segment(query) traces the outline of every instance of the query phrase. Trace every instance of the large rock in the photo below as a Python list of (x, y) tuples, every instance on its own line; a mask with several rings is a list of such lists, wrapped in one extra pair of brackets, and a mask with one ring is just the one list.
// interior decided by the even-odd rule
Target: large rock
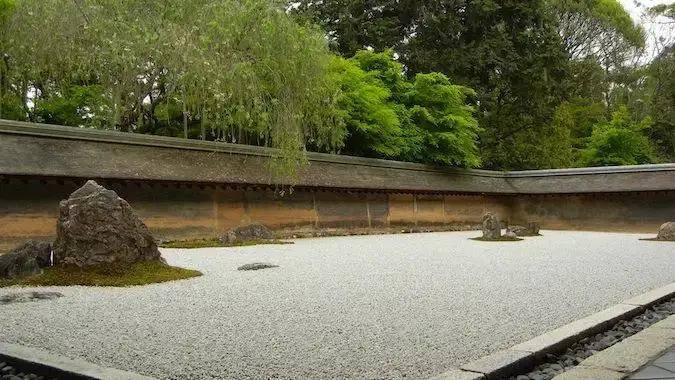
[(50, 266), (51, 262), (51, 244), (29, 241), (20, 247), (9, 253), (0, 256), (0, 279), (10, 279), (35, 275), (41, 273), (42, 268)]
[(234, 244), (257, 240), (271, 240), (275, 238), (274, 233), (267, 227), (261, 224), (253, 224), (245, 226), (237, 227), (228, 231), (226, 234), (219, 238), (220, 241), (226, 244)]
[(94, 181), (88, 181), (84, 186), (72, 193), (68, 199), (61, 201), (57, 226), (57, 238), (54, 244), (54, 260), (56, 265), (74, 265), (80, 267), (100, 266), (115, 263), (132, 263), (150, 261), (162, 261), (160, 252), (150, 231), (136, 214), (130, 205), (113, 191), (100, 186)]
[(668, 222), (661, 225), (659, 232), (657, 236), (657, 240), (670, 241), (675, 241), (675, 222)]
[(488, 212), (483, 216), (482, 223), (482, 228), (483, 238), (487, 238), (492, 239), (501, 237), (501, 225), (499, 221), (495, 215), (489, 212)]

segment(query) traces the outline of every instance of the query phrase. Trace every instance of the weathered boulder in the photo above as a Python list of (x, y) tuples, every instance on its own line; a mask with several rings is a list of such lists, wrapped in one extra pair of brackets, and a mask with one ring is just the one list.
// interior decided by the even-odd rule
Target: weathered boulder
[(482, 222), (482, 228), (483, 238), (488, 238), (492, 239), (501, 237), (501, 224), (495, 215), (488, 211), (483, 217)]
[(80, 267), (100, 266), (115, 263), (132, 263), (148, 261), (162, 261), (161, 255), (150, 231), (137, 215), (129, 204), (113, 191), (105, 188), (90, 180), (84, 186), (72, 193), (68, 199), (61, 201), (57, 225), (57, 238), (53, 246), (55, 265), (74, 265)]
[(511, 232), (518, 236), (539, 236), (539, 227), (538, 223), (534, 222), (528, 222), (527, 226), (515, 225), (507, 227), (507, 232)]
[(227, 233), (219, 238), (222, 243), (229, 244), (243, 243), (248, 241), (259, 240), (270, 240), (275, 239), (275, 234), (267, 227), (261, 224), (252, 224), (245, 226), (237, 227), (228, 231)]
[(670, 241), (675, 241), (675, 222), (668, 222), (661, 225), (661, 226), (657, 236), (657, 240)]
[(51, 249), (51, 245), (47, 243), (43, 243), (32, 241), (28, 242), (11, 252), (0, 256), (0, 279), (10, 279), (35, 275), (40, 273), (42, 268), (50, 266)]

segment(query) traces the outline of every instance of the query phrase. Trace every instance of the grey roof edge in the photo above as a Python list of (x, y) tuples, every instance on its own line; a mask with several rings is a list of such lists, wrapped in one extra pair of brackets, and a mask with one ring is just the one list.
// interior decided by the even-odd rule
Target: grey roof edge
[(657, 172), (664, 171), (666, 172), (675, 171), (675, 163), (665, 163), (663, 164), (651, 164), (627, 166), (596, 167), (582, 168), (555, 169), (533, 170), (506, 172), (502, 174), (507, 178), (542, 177), (558, 176), (577, 175), (582, 175), (624, 173), (651, 172)]

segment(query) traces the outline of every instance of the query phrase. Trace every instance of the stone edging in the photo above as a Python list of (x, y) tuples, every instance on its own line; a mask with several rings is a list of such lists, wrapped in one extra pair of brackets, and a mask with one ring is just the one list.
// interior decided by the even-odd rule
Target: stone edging
[[(458, 369), (451, 370), (434, 377), (428, 380), (496, 380), (527, 371), (534, 366), (536, 361), (544, 358), (546, 354), (559, 352), (575, 342), (584, 338), (606, 330), (619, 320), (630, 318), (639, 314), (650, 306), (675, 296), (675, 282), (632, 298), (612, 307), (573, 322), (502, 351), (497, 352), (465, 364)], [(674, 323), (671, 317), (669, 322)]]
[(636, 371), (656, 358), (675, 344), (675, 314), (600, 352), (596, 353), (582, 362), (574, 368), (555, 377), (554, 380), (581, 380), (586, 379), (609, 380), (622, 380), (628, 375)]
[(0, 342), (0, 362), (5, 361), (29, 368), (35, 373), (48, 375), (50, 379), (53, 378), (79, 380), (157, 380), (154, 378), (116, 369), (108, 368), (97, 365), (81, 360), (75, 360), (67, 358), (41, 350), (28, 347)]

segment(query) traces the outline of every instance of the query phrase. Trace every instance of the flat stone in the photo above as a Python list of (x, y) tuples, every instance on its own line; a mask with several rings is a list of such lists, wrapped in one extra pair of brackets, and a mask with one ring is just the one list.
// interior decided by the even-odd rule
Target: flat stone
[(675, 316), (671, 316), (671, 317), (665, 319), (651, 326), (651, 327), (661, 329), (675, 329)]
[(636, 371), (675, 344), (675, 330), (667, 329), (661, 329), (651, 327), (601, 352), (595, 354), (582, 362), (579, 367), (594, 368), (602, 368), (618, 372), (631, 373)]
[(63, 297), (63, 294), (56, 292), (42, 292), (34, 291), (32, 292), (24, 292), (10, 293), (0, 297), (0, 305), (5, 304), (30, 302), (42, 300), (48, 300)]
[(670, 379), (675, 378), (675, 373), (662, 368), (657, 367), (652, 365), (644, 368), (638, 372), (629, 377), (628, 380), (647, 380), (666, 379)]
[(266, 263), (249, 263), (251, 264), (246, 264), (241, 266), (237, 268), (237, 270), (242, 271), (253, 271), (257, 270), (273, 268), (277, 268), (279, 266), (274, 264)]
[(661, 363), (675, 363), (675, 349), (672, 349), (674, 350), (668, 353), (656, 360), (655, 361), (656, 364)]
[(625, 304), (641, 306), (649, 306), (653, 304), (675, 295), (675, 282), (667, 285), (653, 290), (638, 296), (632, 298), (621, 303)]
[(55, 371), (75, 374), (87, 378), (93, 378), (103, 380), (157, 380), (154, 378), (120, 370), (100, 366), (78, 359), (71, 359), (45, 351), (28, 347), (0, 342), (0, 352), (3, 356), (16, 359), (23, 362), (40, 367), (46, 367), (55, 369)]
[(596, 369), (584, 368), (577, 367), (569, 371), (563, 373), (553, 378), (553, 380), (623, 380), (625, 376), (625, 373), (618, 372), (604, 369), (594, 368)]
[(500, 379), (518, 373), (524, 373), (531, 369), (534, 365), (534, 358), (530, 352), (520, 351), (510, 349), (499, 351), (461, 366), (461, 370), (483, 373), (487, 380)]
[(603, 330), (613, 324), (617, 321), (637, 314), (641, 310), (640, 306), (619, 304), (609, 308), (570, 323), (559, 328), (512, 347), (511, 349), (519, 351), (531, 352), (536, 359), (540, 359), (544, 358), (546, 354), (560, 352), (566, 348), (573, 342)]
[(452, 370), (448, 371), (427, 380), (482, 380), (486, 379), (485, 374), (461, 370), (457, 369)]
[(675, 377), (675, 363), (669, 363), (663, 362), (661, 363), (654, 363), (655, 366), (657, 366), (662, 369), (669, 371), (671, 374), (671, 376)]

